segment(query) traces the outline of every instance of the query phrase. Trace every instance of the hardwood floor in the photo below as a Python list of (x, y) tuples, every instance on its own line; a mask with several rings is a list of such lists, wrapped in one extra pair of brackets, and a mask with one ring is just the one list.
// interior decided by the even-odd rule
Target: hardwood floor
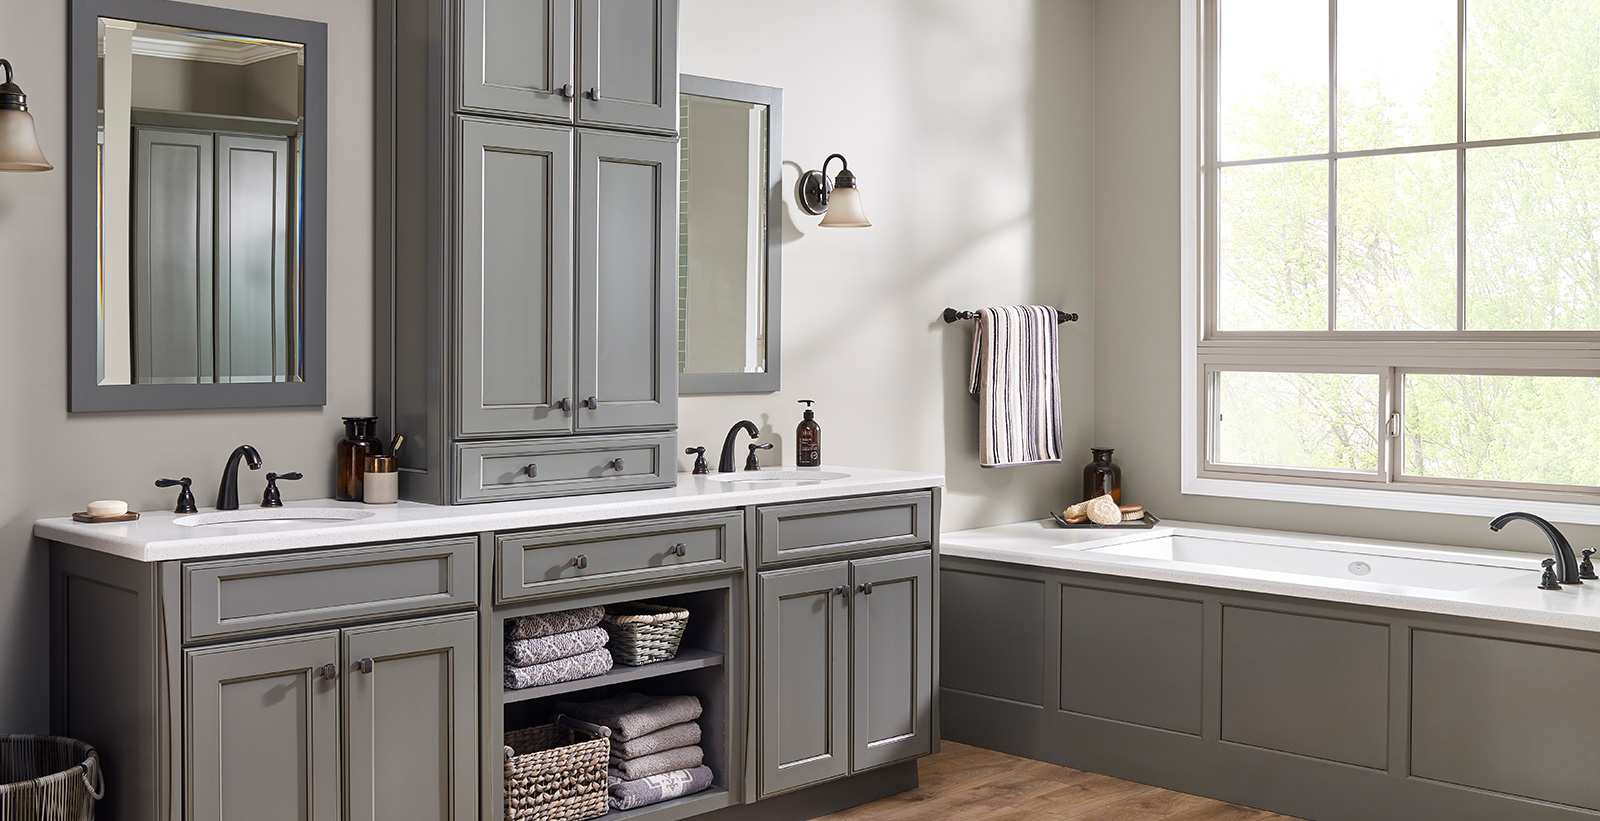
[(923, 760), (919, 765), (920, 787), (908, 792), (823, 817), (827, 821), (1030, 821), (1298, 821), (1281, 815), (945, 741), (939, 754)]

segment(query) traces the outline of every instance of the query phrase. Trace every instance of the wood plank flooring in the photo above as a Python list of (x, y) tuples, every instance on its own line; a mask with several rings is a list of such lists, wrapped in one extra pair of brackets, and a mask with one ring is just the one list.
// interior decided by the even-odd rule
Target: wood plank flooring
[(920, 787), (911, 791), (823, 817), (827, 821), (1021, 821), (1299, 821), (1277, 814), (945, 741), (939, 754), (919, 763)]

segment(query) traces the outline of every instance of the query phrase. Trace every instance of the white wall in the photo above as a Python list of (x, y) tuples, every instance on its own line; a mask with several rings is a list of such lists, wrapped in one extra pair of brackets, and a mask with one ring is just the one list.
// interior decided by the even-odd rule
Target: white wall
[[(784, 224), (782, 392), (772, 395), (685, 397), (680, 402), (680, 444), (707, 446), (713, 461), (731, 423), (749, 417), (779, 446), (762, 461), (792, 465), (799, 398), (817, 399), (825, 463), (932, 471), (947, 474), (949, 489), (943, 522), (948, 530), (1040, 517), (1076, 491), (1090, 443), (1093, 317), (1092, 93), (1092, 0), (807, 0), (683, 0), (680, 68), (686, 73), (781, 87), (784, 93), (785, 212), (774, 221)], [(965, 394), (971, 323), (946, 326), (938, 316), (943, 307), (972, 308), (1035, 301), (1082, 313), (1085, 321), (1063, 326), (1066, 466), (984, 470), (977, 467), (975, 405)], [(795, 178), (837, 151), (857, 174), (871, 229), (821, 229), (792, 203)]]
[[(17, 81), (27, 93), (44, 152), (57, 168), (44, 174), (0, 174), (0, 353), (0, 733), (44, 732), (48, 723), (46, 550), (29, 535), (35, 518), (65, 515), (96, 498), (123, 498), (139, 510), (170, 507), (175, 493), (153, 487), (155, 477), (192, 476), (201, 505), (211, 505), (226, 455), (237, 445), (248, 441), (259, 448), (271, 471), (304, 470), (307, 479), (284, 486), (286, 499), (332, 496), (333, 446), (342, 432), (338, 417), (372, 412), (372, 3), (368, 0), (214, 0), (213, 5), (327, 22), (330, 46), (328, 283), (330, 311), (328, 404), (325, 408), (129, 414), (67, 414), (67, 305), (66, 0), (0, 0), (0, 54), (14, 63)], [(259, 492), (259, 473), (241, 483), (241, 495)]]

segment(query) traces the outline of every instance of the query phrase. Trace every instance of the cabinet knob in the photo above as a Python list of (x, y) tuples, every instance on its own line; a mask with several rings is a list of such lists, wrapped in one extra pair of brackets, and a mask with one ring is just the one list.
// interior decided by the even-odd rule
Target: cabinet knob
[(588, 568), (588, 560), (586, 554), (579, 554), (571, 558), (570, 565), (582, 570)]
[(590, 101), (599, 101), (598, 87), (592, 87), (584, 94)]
[(850, 587), (847, 585), (842, 585), (834, 589), (835, 593), (842, 597), (847, 597), (850, 592)]
[(574, 98), (575, 94), (573, 86), (569, 83), (565, 83), (558, 90), (559, 95), (565, 99), (570, 100)]
[(537, 478), (538, 474), (537, 463), (529, 463), (523, 467), (522, 472), (524, 474), (530, 478)]
[(865, 582), (858, 586), (858, 590), (865, 595), (871, 595), (873, 591), (873, 586), (871, 582)]
[(371, 674), (374, 668), (374, 662), (370, 657), (366, 657), (357, 661), (354, 666), (358, 672), (365, 674)]
[(582, 408), (583, 407), (590, 410), (598, 410), (598, 401), (596, 396), (591, 396), (581, 401)]
[(337, 680), (339, 673), (338, 667), (334, 664), (327, 664), (317, 668), (317, 672), (319, 678), (331, 681)]
[(668, 548), (667, 552), (680, 558), (686, 557), (687, 551), (686, 543), (677, 543)]
[(607, 465), (608, 468), (619, 472), (623, 472), (625, 463), (623, 458), (619, 457), (610, 461)]
[(565, 397), (554, 403), (554, 407), (564, 412), (569, 413), (572, 411), (572, 403), (570, 397)]

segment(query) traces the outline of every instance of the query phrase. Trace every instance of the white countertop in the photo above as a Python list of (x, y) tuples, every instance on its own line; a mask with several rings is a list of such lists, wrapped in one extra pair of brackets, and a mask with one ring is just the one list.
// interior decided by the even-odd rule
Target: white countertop
[[(941, 540), (941, 555), (1083, 572), (1130, 579), (1175, 583), (1352, 604), (1600, 632), (1600, 581), (1554, 591), (1538, 590), (1538, 563), (1550, 554), (1518, 553), (1356, 539), (1165, 520), (1155, 528), (1131, 530), (1065, 529), (1048, 520), (945, 533)], [(1340, 578), (1099, 553), (1089, 550), (1173, 535), (1230, 538), (1318, 550), (1346, 551), (1371, 555), (1514, 568), (1528, 571), (1512, 579), (1459, 591), (1375, 584), (1352, 578)], [(1525, 536), (1542, 544), (1543, 536)]]
[[(409, 502), (370, 506), (359, 503), (318, 500), (288, 502), (284, 508), (348, 508), (374, 514), (360, 520), (222, 524), (193, 528), (173, 523), (180, 516), (169, 511), (142, 513), (139, 520), (127, 523), (85, 524), (64, 517), (36, 521), (33, 532), (37, 538), (79, 546), (145, 562), (216, 557), (364, 543), (419, 539), (630, 518), (660, 516), (708, 510), (943, 487), (944, 477), (934, 474), (829, 466), (820, 470), (849, 474), (846, 478), (822, 482), (721, 482), (702, 476), (679, 474), (675, 488), (454, 506), (440, 506)], [(201, 513), (215, 512), (213, 508), (201, 508)]]

